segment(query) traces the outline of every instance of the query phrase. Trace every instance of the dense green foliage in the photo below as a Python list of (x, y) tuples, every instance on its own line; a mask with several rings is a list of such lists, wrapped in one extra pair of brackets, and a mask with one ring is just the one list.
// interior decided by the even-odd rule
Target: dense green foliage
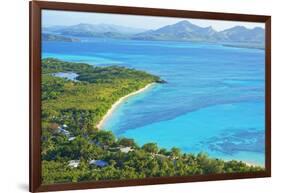
[[(105, 67), (93, 67), (87, 64), (82, 64), (65, 62), (54, 59), (44, 59), (42, 62), (42, 109), (43, 107), (42, 116), (44, 123), (56, 123), (60, 125), (65, 124), (69, 126), (71, 132), (76, 135), (94, 130), (95, 126), (112, 105), (116, 101), (121, 97), (138, 90), (150, 83), (158, 81), (159, 77), (148, 74), (144, 72), (115, 66)], [(73, 81), (53, 76), (51, 75), (57, 72), (74, 72), (78, 74), (77, 81)]]
[[(73, 63), (65, 62), (54, 59), (43, 59), (42, 64), (42, 165), (42, 178), (44, 184), (98, 180), (131, 179), (150, 177), (191, 175), (200, 174), (221, 173), (255, 171), (264, 170), (259, 167), (247, 166), (245, 163), (236, 161), (226, 161), (210, 158), (206, 155), (201, 153), (197, 155), (181, 153), (180, 149), (174, 147), (170, 150), (160, 148), (154, 143), (145, 144), (141, 147), (136, 144), (133, 139), (122, 138), (118, 139), (109, 131), (97, 130), (96, 125), (110, 108), (115, 101), (124, 96), (145, 86), (150, 83), (160, 81), (159, 77), (148, 74), (144, 72), (115, 66), (107, 67), (94, 67), (87, 64)], [(77, 81), (74, 81), (54, 76), (53, 74), (59, 72), (74, 72), (78, 74)], [(92, 160), (101, 160), (108, 164), (101, 166), (88, 163)], [(78, 166), (74, 167), (69, 164), (71, 160), (79, 160)], [(66, 130), (70, 133), (63, 133), (61, 128)]]

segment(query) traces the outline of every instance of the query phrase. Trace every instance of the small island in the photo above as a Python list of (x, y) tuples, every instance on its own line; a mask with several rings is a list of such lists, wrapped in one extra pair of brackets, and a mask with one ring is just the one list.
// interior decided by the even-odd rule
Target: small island
[[(47, 58), (42, 60), (42, 93), (41, 97), (42, 101), (42, 136), (41, 140), (42, 176), (43, 184), (104, 180), (135, 179), (150, 177), (173, 176), (185, 176), (205, 174), (246, 172), (261, 171), (265, 168), (246, 164), (240, 161), (226, 161), (209, 157), (205, 153), (193, 154), (182, 153), (179, 148), (174, 147), (169, 150), (160, 147), (154, 142), (148, 143), (141, 146), (132, 139), (124, 138), (117, 138), (112, 132), (101, 129), (102, 122), (110, 112), (114, 108), (125, 98), (135, 95), (149, 88), (152, 84), (166, 83), (166, 81), (157, 76), (138, 70), (118, 66), (100, 67), (82, 63), (77, 63), (67, 62), (52, 58)], [(58, 73), (64, 73), (64, 77), (59, 77), (55, 75)], [(67, 78), (67, 73), (71, 73), (72, 78)]]
[(78, 38), (66, 37), (66, 36), (51, 34), (47, 33), (43, 33), (42, 36), (42, 40), (45, 41), (53, 41), (68, 42), (80, 42), (80, 39)]

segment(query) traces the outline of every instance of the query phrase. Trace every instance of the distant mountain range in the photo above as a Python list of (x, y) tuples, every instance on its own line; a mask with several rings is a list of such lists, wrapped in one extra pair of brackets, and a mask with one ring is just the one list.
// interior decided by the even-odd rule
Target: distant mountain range
[(127, 38), (135, 34), (145, 31), (146, 30), (142, 29), (127, 27), (118, 25), (104, 24), (95, 24), (97, 25), (81, 23), (80, 24), (69, 26), (57, 26), (47, 27), (43, 28), (43, 31), (61, 34), (62, 35), (74, 36), (83, 37), (102, 37), (107, 38), (105, 37), (112, 38)]
[(264, 43), (265, 39), (265, 33), (264, 29), (260, 27), (256, 27), (252, 29), (248, 29), (243, 26), (236, 26), (229, 29), (219, 32), (226, 40), (236, 41), (241, 42), (260, 42)]
[(187, 21), (181, 21), (172, 25), (168, 25), (155, 30), (148, 31), (141, 33), (137, 34), (132, 38), (143, 40), (175, 40), (184, 41), (182, 40), (189, 41), (201, 41), (216, 42), (220, 41), (241, 42), (253, 42), (260, 43), (264, 42), (264, 29), (257, 27), (252, 29), (248, 29), (242, 26), (237, 26), (221, 31), (217, 31), (210, 27), (201, 27), (193, 24)]
[(250, 29), (243, 26), (237, 26), (221, 31), (217, 31), (210, 27), (201, 27), (191, 23), (186, 20), (184, 20), (171, 25), (167, 25), (157, 29), (153, 30), (147, 30), (135, 28), (126, 27), (117, 25), (103, 24), (99, 24), (95, 25), (91, 24), (80, 24), (69, 26), (55, 26), (43, 28), (43, 32), (54, 33), (60, 35), (80, 37), (87, 37), (110, 38), (120, 38), (140, 40), (163, 40), (186, 41), (193, 41), (216, 42), (240, 42), (245, 43), (264, 44), (265, 32), (263, 28), (257, 27)]
[(137, 34), (133, 37), (134, 39), (147, 40), (177, 40), (196, 41), (215, 41), (220, 40), (222, 39), (219, 34), (219, 33), (215, 31), (212, 27), (205, 27), (207, 28), (200, 27), (191, 23), (187, 21), (181, 21), (172, 25), (167, 25), (158, 29), (154, 30), (152, 30)]

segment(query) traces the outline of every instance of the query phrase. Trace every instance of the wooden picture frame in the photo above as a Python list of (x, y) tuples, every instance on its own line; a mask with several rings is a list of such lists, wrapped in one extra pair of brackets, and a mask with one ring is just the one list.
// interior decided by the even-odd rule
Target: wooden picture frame
[[(87, 4), (65, 3), (59, 2), (33, 1), (28, 3), (30, 4), (30, 102), (30, 166), (30, 192), (70, 190), (81, 189), (114, 187), (159, 184), (176, 183), (219, 180), (270, 177), (271, 175), (271, 17), (262, 15), (252, 15), (225, 13), (205, 12), (180, 10), (160, 9), (135, 7), (113, 6)], [(252, 172), (224, 174), (197, 175), (191, 176), (161, 177), (125, 180), (69, 183), (46, 185), (42, 185), (41, 176), (41, 150), (40, 146), (41, 130), (41, 56), (41, 12), (43, 9), (48, 10), (59, 10), (85, 12), (110, 13), (136, 15), (151, 16), (178, 17), (182, 18), (205, 19), (235, 21), (257, 22), (261, 22), (265, 23), (265, 106), (265, 171), (257, 172)]]

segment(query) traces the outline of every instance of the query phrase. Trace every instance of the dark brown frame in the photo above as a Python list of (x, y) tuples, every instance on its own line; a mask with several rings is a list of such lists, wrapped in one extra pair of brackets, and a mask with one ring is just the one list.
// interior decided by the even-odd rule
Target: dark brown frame
[[(129, 186), (159, 184), (204, 181), (250, 178), (271, 177), (271, 17), (262, 15), (251, 15), (226, 13), (204, 12), (177, 10), (133, 7), (115, 6), (111, 6), (88, 4), (64, 3), (60, 2), (32, 1), (30, 4), (30, 148), (30, 177), (29, 175), (30, 183), (29, 188), (30, 192), (67, 190), (97, 188)], [(40, 149), (41, 127), (41, 66), (41, 9), (77, 11), (90, 12), (112, 13), (138, 15), (176, 17), (200, 19), (226, 20), (233, 21), (264, 22), (266, 27), (265, 44), (265, 90), (266, 94), (265, 101), (266, 106), (265, 111), (265, 172), (260, 172), (237, 173), (227, 174), (197, 175), (193, 176), (167, 177), (161, 177), (141, 179), (122, 180), (112, 181), (100, 181), (86, 182), (44, 185), (41, 184), (41, 153)]]

